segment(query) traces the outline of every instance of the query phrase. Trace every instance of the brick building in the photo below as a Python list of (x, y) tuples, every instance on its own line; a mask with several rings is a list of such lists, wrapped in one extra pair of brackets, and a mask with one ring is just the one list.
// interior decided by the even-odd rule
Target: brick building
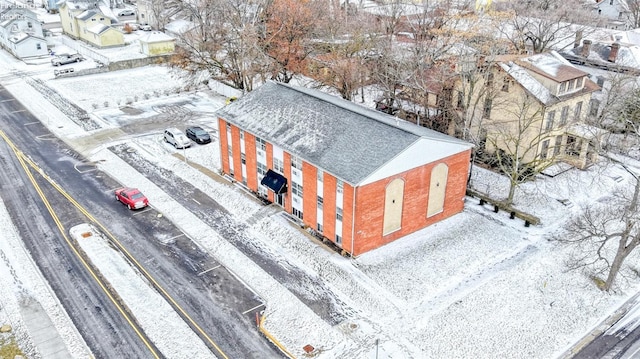
[(449, 136), (399, 120), (393, 117), (318, 91), (273, 82), (269, 82), (218, 111), (221, 165), (223, 172), (275, 203), (348, 253), (355, 256), (383, 245), (462, 211), (470, 160), (471, 145)]

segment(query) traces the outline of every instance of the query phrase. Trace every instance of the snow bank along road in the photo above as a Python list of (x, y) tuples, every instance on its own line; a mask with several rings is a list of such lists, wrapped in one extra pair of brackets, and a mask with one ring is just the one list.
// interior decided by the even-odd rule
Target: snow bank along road
[[(8, 177), (4, 183), (14, 183), (11, 189), (5, 187), (7, 208), (19, 221), (19, 229), (28, 235), (29, 247), (40, 267), (94, 354), (102, 357), (147, 356), (176, 356), (164, 354), (159, 348), (168, 350), (167, 337), (156, 336), (155, 341), (149, 339), (150, 328), (158, 323), (145, 323), (134, 318), (138, 313), (128, 314), (133, 308), (141, 308), (133, 299), (126, 300), (116, 294), (111, 284), (100, 280), (101, 275), (95, 271), (90, 273), (81, 263), (88, 259), (75, 254), (80, 252), (72, 239), (67, 236), (68, 229), (82, 222), (93, 221), (113, 235), (109, 240), (125, 254), (130, 263), (134, 263), (139, 274), (155, 287), (215, 355), (236, 357), (279, 356), (279, 352), (263, 339), (255, 328), (255, 311), (260, 310), (261, 300), (233, 276), (196, 246), (178, 229), (152, 209), (133, 213), (113, 200), (112, 190), (120, 185), (102, 173), (49, 133), (17, 102), (3, 91), (0, 110), (12, 115), (2, 117), (2, 125), (11, 141), (40, 167), (42, 171), (31, 169), (34, 173), (43, 172), (64, 191), (60, 192), (40, 178), (32, 181), (40, 183), (38, 191), (23, 178), (28, 174), (16, 164), (15, 156), (8, 151), (2, 158), (12, 159), (14, 172), (4, 172)], [(86, 285), (93, 286), (92, 296), (78, 291)], [(39, 199), (36, 192), (50, 202), (45, 207)], [(138, 289), (137, 294), (138, 301), (146, 301)], [(36, 221), (42, 221), (42, 225), (32, 225)], [(24, 208), (32, 212), (18, 212)], [(23, 179), (20, 183), (15, 183), (15, 179)]]

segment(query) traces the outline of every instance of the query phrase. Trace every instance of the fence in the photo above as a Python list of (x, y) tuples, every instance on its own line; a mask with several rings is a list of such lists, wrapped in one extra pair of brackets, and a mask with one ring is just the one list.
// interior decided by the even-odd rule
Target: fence
[(77, 51), (80, 54), (84, 56), (100, 62), (106, 65), (110, 63), (110, 61), (108, 57), (101, 54), (84, 45), (81, 41), (74, 40), (70, 38), (65, 35), (61, 36), (62, 44)]
[(133, 68), (138, 67), (154, 64), (160, 64), (165, 63), (169, 61), (172, 55), (163, 55), (157, 56), (132, 59), (110, 62), (107, 67), (109, 71), (114, 71)]
[(100, 67), (85, 69), (83, 69), (76, 71), (65, 73), (61, 73), (57, 75), (56, 74), (56, 78), (70, 77), (74, 77), (98, 73), (108, 72), (109, 70), (108, 68), (103, 66), (104, 67)]
[(235, 97), (239, 98), (243, 95), (242, 91), (224, 84), (217, 81), (209, 81), (208, 85), (211, 90), (226, 97)]

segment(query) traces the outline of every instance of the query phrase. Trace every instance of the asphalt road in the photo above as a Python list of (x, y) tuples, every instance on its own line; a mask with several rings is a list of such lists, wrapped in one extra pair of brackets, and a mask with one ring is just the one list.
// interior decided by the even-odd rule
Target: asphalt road
[[(277, 358), (283, 355), (259, 334), (255, 325), (255, 313), (261, 309), (262, 301), (210, 256), (199, 248), (176, 227), (153, 210), (131, 212), (115, 200), (112, 190), (120, 185), (87, 163), (76, 153), (54, 137), (3, 89), (0, 94), (0, 126), (23, 151), (113, 234), (163, 289), (161, 292), (183, 310), (183, 317), (196, 331), (216, 356), (235, 358)], [(40, 221), (46, 222), (46, 213), (38, 202), (32, 198), (34, 191), (24, 182), (20, 187), (14, 181), (18, 176), (5, 171), (2, 183), (2, 195), (21, 232), (29, 234), (28, 246), (79, 330), (97, 357), (111, 358), (120, 357), (148, 357), (149, 350), (142, 347), (139, 339), (128, 333), (126, 326), (98, 293), (91, 296), (84, 293), (84, 286), (92, 286), (91, 282), (71, 257), (51, 224), (34, 226), (31, 222), (36, 222), (33, 211), (25, 213), (26, 208), (38, 208)], [(56, 204), (63, 207), (65, 229), (84, 221), (63, 200), (50, 193)], [(41, 237), (52, 242), (50, 247), (40, 249)], [(10, 161), (9, 155), (3, 155), (3, 161)], [(59, 258), (66, 263), (53, 262)]]
[(160, 169), (132, 151), (124, 144), (110, 149), (151, 180), (173, 198), (207, 224), (233, 245), (250, 258), (264, 270), (277, 280), (318, 315), (331, 325), (336, 325), (346, 320), (349, 307), (333, 294), (320, 277), (311, 275), (288, 261), (285, 257), (275, 258), (273, 253), (266, 254), (260, 248), (253, 245), (254, 241), (248, 237), (248, 227), (246, 223), (238, 221), (213, 199), (192, 185), (186, 182), (171, 172)]
[[(0, 141), (0, 192), (11, 217), (32, 257), (51, 286), (96, 358), (116, 358), (121, 357), (150, 358), (154, 357), (150, 351), (135, 332), (69, 247), (41, 199), (12, 151), (4, 141)], [(64, 155), (65, 149), (57, 146), (46, 134), (46, 130), (27, 112), (14, 112), (24, 110), (16, 101), (10, 101), (4, 88), (0, 88), (0, 121), (2, 130), (9, 133), (18, 132), (22, 133), (21, 145), (31, 147), (31, 153), (53, 162)], [(86, 221), (69, 203), (42, 181), (42, 177), (35, 175), (50, 201), (63, 220), (62, 224), (67, 228)], [(62, 172), (68, 172), (73, 169), (65, 168)], [(33, 141), (39, 136), (46, 136), (39, 140)]]
[(640, 328), (638, 325), (639, 318), (637, 313), (639, 304), (635, 303), (627, 310), (625, 315), (618, 319), (617, 323), (624, 323), (624, 325), (613, 324), (612, 328), (597, 336), (590, 342), (579, 350), (572, 358), (577, 359), (600, 359), (604, 358), (613, 359), (631, 359), (640, 358)]

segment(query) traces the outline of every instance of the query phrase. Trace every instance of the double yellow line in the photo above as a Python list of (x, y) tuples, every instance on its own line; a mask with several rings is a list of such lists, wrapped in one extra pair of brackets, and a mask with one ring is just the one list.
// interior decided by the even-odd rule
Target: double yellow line
[(200, 335), (204, 339), (214, 348), (222, 358), (229, 359), (223, 351), (169, 294), (105, 227), (97, 220), (73, 198), (56, 183), (46, 176), (38, 166), (18, 149), (2, 130), (0, 130), (0, 135), (11, 148), (52, 217), (66, 242), (104, 292), (114, 304), (118, 310), (150, 351), (155, 358), (160, 358), (160, 354), (156, 350), (151, 344), (146, 336), (119, 302), (114, 297), (100, 278), (79, 252), (67, 235), (63, 226), (51, 205), (30, 171), (29, 167), (42, 174), (43, 178), (70, 202), (92, 222), (97, 225), (100, 229), (118, 248), (143, 274), (155, 287), (189, 323)]

